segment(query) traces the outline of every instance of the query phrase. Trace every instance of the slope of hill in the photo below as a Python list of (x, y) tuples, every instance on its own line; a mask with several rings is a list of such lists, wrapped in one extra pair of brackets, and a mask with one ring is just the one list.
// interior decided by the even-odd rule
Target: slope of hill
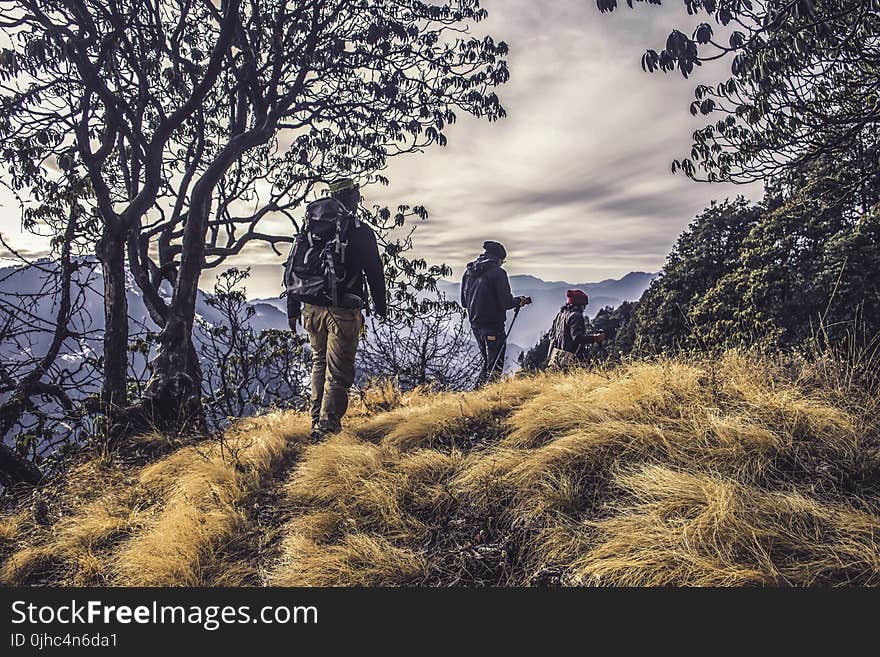
[(125, 456), (111, 461), (84, 457), (72, 470), (0, 515), (0, 580), (1, 584), (216, 585), (792, 585), (880, 585), (880, 432), (877, 394), (860, 393), (829, 367), (773, 363), (733, 352), (716, 361), (639, 361), (607, 370), (512, 378), (475, 393), (401, 396), (388, 388), (368, 391), (350, 417), (347, 431), (315, 446), (308, 443), (308, 418), (294, 412), (241, 421), (219, 442), (172, 444), (158, 436), (146, 436)]

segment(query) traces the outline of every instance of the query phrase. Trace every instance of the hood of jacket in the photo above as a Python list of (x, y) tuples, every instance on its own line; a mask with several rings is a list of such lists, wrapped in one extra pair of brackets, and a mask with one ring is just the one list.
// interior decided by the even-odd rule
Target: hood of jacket
[(500, 260), (496, 257), (483, 252), (475, 261), (474, 261), (467, 264), (467, 270), (471, 272), (474, 275), (479, 276), (494, 268), (500, 267)]

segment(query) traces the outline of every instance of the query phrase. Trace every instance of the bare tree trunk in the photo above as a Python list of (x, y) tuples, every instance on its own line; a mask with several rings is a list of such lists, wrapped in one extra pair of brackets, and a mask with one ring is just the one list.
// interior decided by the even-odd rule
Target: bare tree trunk
[(202, 400), (202, 371), (192, 339), (192, 332), (199, 281), (205, 260), (205, 237), (211, 206), (211, 193), (222, 169), (211, 171), (197, 183), (193, 190), (190, 212), (184, 231), (180, 266), (166, 323), (159, 337), (159, 353), (153, 364), (153, 373), (145, 391), (144, 402), (154, 427), (160, 431), (180, 431), (205, 430), (205, 421)]
[(206, 238), (214, 191), (219, 181), (232, 164), (248, 149), (267, 142), (274, 132), (274, 127), (265, 125), (234, 136), (193, 187), (190, 206), (182, 237), (180, 267), (176, 279), (172, 301), (168, 307), (163, 328), (159, 336), (159, 352), (152, 364), (152, 374), (141, 401), (133, 406), (111, 416), (111, 440), (115, 441), (143, 431), (154, 431), (174, 433), (205, 431), (205, 416), (202, 401), (202, 371), (192, 339), (198, 284), (205, 264)]
[(158, 339), (158, 355), (151, 365), (152, 373), (140, 403), (113, 417), (113, 440), (146, 431), (154, 431), (176, 433), (205, 430), (205, 419), (202, 401), (202, 371), (192, 339), (198, 284), (203, 266), (205, 247), (204, 241), (211, 198), (210, 193), (200, 193), (198, 184), (193, 193), (193, 205), (184, 232), (180, 269), (175, 285), (172, 303), (168, 306), (164, 325)]
[(152, 364), (153, 371), (142, 399), (128, 419), (129, 425), (125, 433), (129, 435), (141, 431), (154, 430), (165, 433), (202, 432), (206, 429), (202, 399), (202, 371), (192, 340), (192, 321), (187, 315), (172, 308), (166, 324), (159, 337), (159, 354)]
[(103, 404), (111, 413), (113, 409), (125, 406), (127, 399), (126, 389), (127, 379), (129, 328), (125, 276), (125, 258), (126, 236), (120, 228), (105, 224), (103, 235), (97, 246), (97, 254), (102, 266), (104, 282), (104, 299), (105, 325), (103, 345), (104, 349), (104, 377), (102, 393)]

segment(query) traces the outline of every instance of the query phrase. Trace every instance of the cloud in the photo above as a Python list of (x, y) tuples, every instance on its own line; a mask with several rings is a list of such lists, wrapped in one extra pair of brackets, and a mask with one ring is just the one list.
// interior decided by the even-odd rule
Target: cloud
[(458, 271), (476, 253), (484, 239), (496, 239), (508, 245), (510, 271), (573, 280), (619, 276), (633, 269), (658, 270), (679, 233), (710, 200), (743, 192), (757, 198), (761, 189), (694, 183), (669, 171), (671, 160), (690, 151), (690, 134), (702, 123), (687, 112), (695, 82), (724, 76), (723, 68), (701, 71), (701, 78), (686, 80), (677, 75), (647, 74), (640, 69), (640, 57), (645, 48), (661, 43), (673, 26), (688, 31), (698, 22), (676, 6), (646, 7), (600, 16), (593, 3), (577, 0), (541, 3), (518, 0), (485, 0), (491, 19), (478, 27), (510, 43), (511, 82), (499, 91), (510, 117), (492, 125), (467, 117), (449, 129), (449, 147), (391, 163), (389, 170), (392, 186), (365, 192), (372, 201), (394, 204), (399, 200), (426, 204), (431, 219), (419, 224), (415, 236), (415, 252), (429, 259), (446, 261)]
[[(756, 199), (760, 188), (697, 184), (670, 172), (671, 160), (689, 153), (692, 132), (705, 122), (690, 116), (688, 108), (696, 82), (722, 80), (729, 62), (703, 68), (696, 77), (686, 81), (677, 74), (644, 74), (639, 63), (645, 48), (660, 46), (673, 27), (689, 32), (703, 19), (688, 15), (679, 2), (658, 7), (640, 3), (634, 11), (622, 6), (611, 14), (600, 15), (592, 0), (482, 0), (491, 17), (471, 30), (476, 34), (489, 34), (510, 44), (511, 81), (498, 90), (510, 116), (494, 124), (464, 116), (447, 131), (449, 146), (391, 160), (387, 173), (392, 185), (364, 190), (367, 202), (395, 207), (402, 203), (426, 205), (430, 219), (416, 222), (414, 253), (432, 262), (450, 263), (458, 277), (464, 264), (478, 253), (485, 238), (504, 242), (511, 255), (507, 268), (513, 273), (529, 273), (546, 279), (591, 280), (620, 276), (632, 270), (657, 271), (683, 228), (713, 199), (744, 193)], [(261, 264), (260, 277), (268, 287), (281, 260), (265, 245), (251, 244), (233, 264)], [(263, 229), (292, 230), (286, 217), (273, 217)], [(0, 230), (10, 226), (0, 219)]]

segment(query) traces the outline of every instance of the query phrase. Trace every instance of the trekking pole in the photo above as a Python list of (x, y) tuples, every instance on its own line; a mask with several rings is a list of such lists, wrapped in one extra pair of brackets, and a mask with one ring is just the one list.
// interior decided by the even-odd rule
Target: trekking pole
[[(518, 306), (515, 310), (513, 318), (510, 325), (505, 335), (505, 339), (504, 343), (506, 352), (506, 343), (521, 309), (521, 306)], [(497, 366), (498, 361), (502, 354), (502, 350), (499, 350), (499, 352), (495, 359), (492, 366), (489, 371), (489, 376), (491, 376)]]

